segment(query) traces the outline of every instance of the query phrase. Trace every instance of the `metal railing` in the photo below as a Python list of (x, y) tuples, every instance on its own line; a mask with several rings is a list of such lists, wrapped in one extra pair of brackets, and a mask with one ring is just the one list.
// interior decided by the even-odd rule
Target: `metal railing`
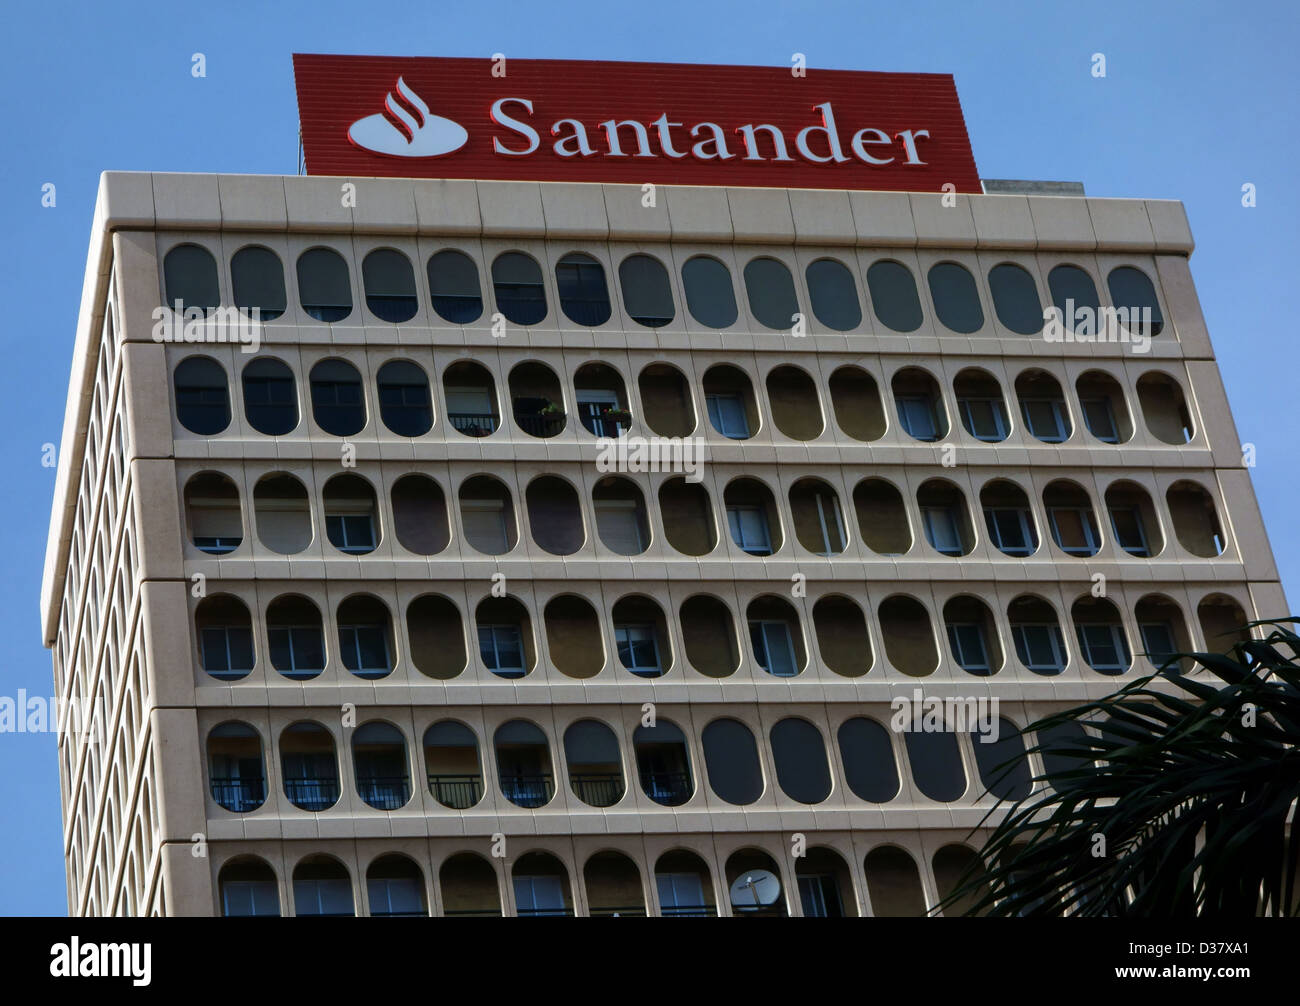
[(358, 793), (366, 803), (378, 809), (389, 810), (400, 808), (408, 802), (410, 795), (408, 780), (406, 777), (390, 777), (371, 776), (357, 778)]
[(574, 793), (587, 804), (598, 807), (608, 807), (619, 802), (624, 794), (624, 785), (621, 776), (616, 773), (593, 773), (589, 774), (571, 773), (569, 778)]
[(717, 908), (712, 905), (662, 905), (661, 910), (662, 917), (712, 917), (717, 915)]
[(235, 812), (247, 812), (260, 807), (266, 800), (265, 782), (262, 778), (210, 777), (210, 786), (214, 800), (225, 809)]
[(475, 774), (455, 775), (430, 773), (427, 777), (430, 792), (442, 804), (453, 809), (466, 809), (475, 805), (481, 800), (483, 793), (482, 776)]
[(516, 412), (514, 418), (517, 425), (522, 431), (530, 435), (541, 438), (551, 437), (562, 431), (566, 422), (566, 414), (562, 412), (546, 413), (538, 413)]
[(286, 795), (292, 803), (302, 809), (317, 811), (327, 809), (338, 801), (340, 794), (339, 784), (337, 778), (284, 778), (284, 788)]
[(451, 424), (456, 430), (463, 434), (478, 437), (486, 436), (494, 432), (497, 427), (497, 416), (492, 413), (449, 413), (448, 417)]
[(504, 795), (515, 804), (527, 808), (539, 807), (549, 803), (554, 793), (552, 776), (548, 774), (524, 776), (524, 775), (500, 776), (500, 784)]
[(519, 908), (517, 911), (517, 917), (572, 917), (575, 911), (570, 907), (549, 907), (547, 908)]
[(591, 907), (589, 913), (591, 917), (645, 917), (647, 913), (644, 905), (633, 905), (629, 906), (615, 906)]
[(643, 790), (652, 800), (666, 806), (675, 806), (686, 802), (692, 794), (692, 789), (690, 775), (685, 772), (641, 772), (640, 779)]

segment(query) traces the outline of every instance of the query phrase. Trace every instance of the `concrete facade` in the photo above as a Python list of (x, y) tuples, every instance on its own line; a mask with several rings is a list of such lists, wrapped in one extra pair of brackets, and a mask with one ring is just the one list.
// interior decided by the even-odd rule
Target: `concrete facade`
[[(42, 593), (43, 637), (53, 652), (56, 693), (89, 711), (83, 729), (59, 737), (70, 914), (214, 915), (273, 898), (279, 914), (340, 911), (345, 890), (359, 916), (417, 898), (430, 914), (735, 914), (727, 888), (744, 871), (770, 868), (782, 882), (777, 910), (796, 915), (837, 897), (844, 915), (908, 914), (936, 903), (988, 805), (974, 740), (955, 734), (961, 795), (938, 801), (917, 780), (907, 739), (889, 731), (897, 795), (864, 800), (862, 754), (841, 728), (864, 717), (888, 726), (895, 695), (990, 699), (1016, 727), (1150, 671), (1143, 634), (1156, 622), (1182, 647), (1224, 647), (1238, 619), (1282, 615), (1286, 605), (1187, 264), (1193, 243), (1181, 203), (1050, 196), (910, 194), (806, 190), (661, 188), (649, 207), (639, 186), (355, 179), (355, 206), (340, 195), (349, 179), (116, 173), (103, 176), (92, 232)], [(1081, 268), (1108, 307), (1111, 270), (1130, 266), (1150, 279), (1164, 325), (1145, 354), (1118, 343), (1055, 343), (1005, 327), (988, 276), (1003, 263), (1020, 265), (1047, 306), (1053, 267)], [(285, 313), (263, 324), (261, 348), (155, 342), (156, 309), (169, 301), (164, 262), (181, 245), (210, 252), (223, 305), (233, 305), (231, 258), (250, 245), (270, 250), (284, 269)], [(631, 435), (702, 436), (708, 449), (698, 485), (670, 472), (602, 472), (577, 399), (599, 385), (628, 414)], [(493, 260), (520, 251), (539, 263), (548, 311), (537, 324), (494, 326)], [(176, 367), (201, 355), (225, 372), (228, 421), (219, 433), (195, 434), (179, 418)], [(427, 375), (433, 427), (409, 438), (385, 424), (377, 374), (390, 361), (411, 361)], [(322, 360), (347, 360), (359, 373), (365, 423), (344, 437), (319, 428), (310, 374)], [(272, 357), (292, 372), (298, 422), (284, 435), (260, 433), (249, 417), (244, 367)], [(410, 321), (385, 323), (368, 306), (363, 262), (374, 249), (396, 249), (412, 263), (418, 307)], [(453, 325), (433, 309), (427, 262), (449, 248), (475, 263), (484, 308), (476, 322)], [(296, 262), (322, 246), (346, 263), (352, 312), (322, 323), (303, 307)], [(602, 267), (612, 313), (602, 325), (576, 325), (562, 308), (556, 265), (576, 251)], [(635, 321), (625, 299), (619, 265), (636, 253), (660, 260), (672, 285), (673, 319), (654, 328)], [(721, 330), (700, 325), (688, 307), (683, 264), (705, 255), (729, 270), (738, 317)], [(804, 328), (772, 330), (757, 318), (744, 273), (756, 258), (784, 264)], [(1052, 609), (1065, 653), (1059, 673), (1032, 672), (1017, 656), (1016, 634), (1026, 595)], [(974, 280), (984, 323), (960, 334), (940, 321), (928, 276), (937, 263), (959, 263)], [(904, 266), (914, 279), (922, 319), (906, 333), (881, 321), (867, 274), (881, 260)], [(847, 267), (862, 320), (841, 332), (821, 323), (807, 267), (828, 258)], [(309, 631), (313, 607), (327, 658), (320, 673), (289, 678), (271, 663), (269, 630), (289, 625)], [(814, 803), (789, 794), (809, 772), (772, 731), (793, 718), (821, 735), (828, 792)], [(1120, 673), (1100, 673), (1087, 662), (1076, 626), (1106, 621), (1095, 601), (1109, 605), (1132, 658)], [(635, 556), (606, 542), (610, 492), (634, 502), (648, 540)], [(1023, 509), (1037, 543), (1028, 556), (999, 549), (982, 509)], [(493, 432), (467, 437), (447, 405), (473, 381), (490, 390)], [(774, 550), (750, 555), (728, 531), (731, 499), (763, 510)], [(1054, 380), (1070, 434), (1057, 442), (1033, 435), (1023, 411)], [(248, 630), (255, 656), (239, 676), (213, 677), (203, 646)], [(481, 631), (519, 631), (523, 676), (501, 677), (484, 661)], [(653, 635), (661, 676), (636, 675), (619, 659), (619, 633), (631, 625)], [(1080, 498), (1094, 516), (1093, 555), (1066, 552), (1053, 531)], [(749, 437), (724, 437), (708, 417), (709, 387), (741, 396)], [(324, 765), (332, 746), (337, 800), (321, 810), (304, 807), (302, 765)], [(340, 654), (372, 628), (384, 637), (385, 674), (351, 672)], [(982, 441), (962, 422), (971, 401), (1002, 398), (1004, 437)], [(965, 670), (944, 623), (979, 626), (990, 672)], [(927, 442), (908, 433), (900, 409), (918, 387), (944, 430)], [(485, 493), (504, 499), (501, 554), (474, 547)], [(685, 768), (655, 769), (665, 735), (644, 733), (647, 716), (679, 727)], [(1113, 509), (1139, 512), (1151, 556), (1135, 555), (1118, 543)], [(340, 550), (330, 518), (369, 519), (374, 548)], [(935, 508), (953, 513), (960, 555), (943, 554), (926, 534)], [(764, 671), (757, 641), (789, 638), (794, 675)], [(555, 401), (565, 420), (527, 429), (516, 399)], [(425, 731), (447, 721), (469, 729), (477, 750), (430, 742)], [(1105, 400), (1120, 443), (1093, 436), (1084, 409)], [(233, 548), (195, 545), (199, 526), (228, 529)], [(738, 802), (716, 792), (744, 788), (757, 763), (758, 792)], [(673, 778), (673, 806), (653, 796), (658, 774)], [(294, 599), (296, 617), (267, 617), (277, 599)], [(305, 529), (301, 547), (284, 545), (291, 519)], [(211, 782), (234, 763), (244, 781)]]

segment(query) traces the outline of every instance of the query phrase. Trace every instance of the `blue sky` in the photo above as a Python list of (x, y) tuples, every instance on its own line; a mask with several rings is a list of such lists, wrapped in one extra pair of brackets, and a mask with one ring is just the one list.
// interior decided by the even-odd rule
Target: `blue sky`
[[(551, 3), (310, 2), (198, 4), (171, 2), (8, 6), (0, 90), (5, 134), (0, 150), (4, 241), (0, 243), (0, 274), (8, 320), (0, 330), (4, 476), (10, 490), (0, 496), (3, 525), (12, 529), (0, 591), (7, 659), (0, 695), (50, 694), (50, 658), (40, 641), (38, 595), (54, 475), (40, 464), (42, 443), (59, 441), (92, 210), (99, 172), (108, 169), (264, 173), (296, 172), (297, 122), (290, 55), (293, 51), (479, 57), (587, 58), (781, 65), (802, 51), (812, 67), (954, 73), (982, 177), (1080, 180), (1096, 196), (1174, 198), (1185, 201), (1198, 246), (1191, 265), (1242, 439), (1258, 446), (1254, 481), (1289, 596), (1300, 599), (1300, 547), (1289, 525), (1295, 517), (1297, 333), (1281, 311), (1297, 286), (1296, 122), (1298, 9), (1293, 3), (974, 2), (748, 2)], [(0, 733), (0, 914), (63, 914), (66, 907), (54, 736)], [(207, 78), (190, 77), (191, 53), (206, 54)], [(1241, 207), (1241, 186), (1249, 181), (1258, 189), (1255, 209)], [(1107, 78), (1091, 77), (1091, 54), (1106, 54)], [(56, 207), (41, 207), (41, 187), (56, 185)]]

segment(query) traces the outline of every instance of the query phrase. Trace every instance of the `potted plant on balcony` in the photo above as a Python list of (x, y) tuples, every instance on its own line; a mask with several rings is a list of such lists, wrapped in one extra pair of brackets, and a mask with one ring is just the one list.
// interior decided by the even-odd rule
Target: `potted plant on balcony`
[(615, 424), (625, 427), (630, 426), (632, 417), (630, 411), (620, 408), (612, 407), (601, 410), (600, 418), (603, 422)]

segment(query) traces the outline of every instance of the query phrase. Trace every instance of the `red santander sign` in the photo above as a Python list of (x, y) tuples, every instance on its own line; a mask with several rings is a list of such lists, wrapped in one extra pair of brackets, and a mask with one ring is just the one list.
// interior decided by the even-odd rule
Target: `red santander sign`
[(451, 178), (916, 191), (980, 192), (980, 183), (952, 76), (808, 69), (798, 76), (790, 68), (565, 60), (411, 58), (295, 54), (294, 65), (306, 168), (312, 175)]

